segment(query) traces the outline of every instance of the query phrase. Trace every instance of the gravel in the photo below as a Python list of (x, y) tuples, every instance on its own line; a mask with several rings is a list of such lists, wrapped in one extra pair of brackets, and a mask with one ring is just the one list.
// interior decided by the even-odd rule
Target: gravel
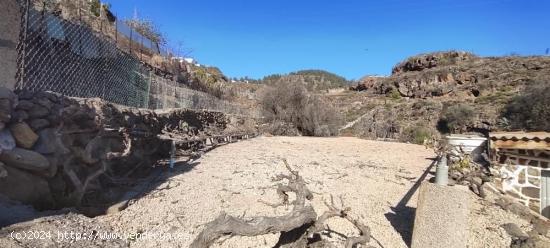
[[(418, 145), (363, 140), (349, 137), (327, 138), (283, 137), (260, 137), (216, 148), (190, 164), (177, 166), (173, 171), (166, 170), (142, 197), (131, 202), (128, 208), (120, 212), (89, 219), (80, 215), (68, 214), (38, 218), (31, 222), (18, 223), (0, 230), (4, 234), (12, 230), (22, 231), (43, 228), (50, 222), (49, 230), (73, 228), (79, 230), (96, 230), (100, 232), (112, 232), (122, 237), (129, 247), (187, 247), (207, 223), (215, 218), (223, 211), (236, 216), (278, 216), (290, 211), (284, 207), (273, 208), (258, 200), (274, 203), (278, 202), (275, 185), (270, 179), (275, 175), (286, 172), (282, 162), (283, 157), (303, 176), (314, 194), (312, 205), (319, 214), (326, 209), (322, 201), (332, 196), (343, 198), (345, 206), (351, 207), (351, 214), (371, 227), (373, 237), (385, 247), (407, 247), (411, 237), (416, 205), (418, 180), (427, 180), (425, 171), (433, 161), (435, 154), (430, 150)], [(472, 203), (469, 221), (469, 247), (505, 247), (510, 245), (511, 238), (501, 226), (507, 223), (514, 223), (526, 233), (531, 229), (528, 223), (471, 193)], [(215, 247), (272, 247), (277, 241), (278, 233), (254, 237), (231, 237), (220, 241)], [(334, 219), (328, 223), (333, 241), (342, 243), (344, 235), (356, 235), (357, 231), (351, 224), (339, 219)], [(35, 246), (25, 240), (14, 241), (5, 236), (0, 236), (0, 244)], [(380, 247), (374, 240), (369, 245)], [(96, 246), (102, 246), (106, 243), (97, 241)], [(141, 238), (134, 238), (135, 234), (142, 234)], [(116, 246), (121, 242), (110, 241)]]

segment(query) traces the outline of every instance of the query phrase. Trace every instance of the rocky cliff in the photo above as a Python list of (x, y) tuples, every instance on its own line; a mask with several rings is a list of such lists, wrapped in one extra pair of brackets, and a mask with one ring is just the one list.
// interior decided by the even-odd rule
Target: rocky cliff
[(506, 129), (506, 121), (503, 117), (503, 112), (507, 105), (517, 96), (523, 93), (526, 88), (541, 85), (547, 85), (550, 81), (550, 57), (519, 57), (515, 56), (499, 57), (479, 57), (470, 53), (451, 51), (414, 56), (396, 65), (389, 77), (365, 77), (353, 89), (362, 93), (350, 93), (346, 96), (331, 97), (348, 115), (348, 121), (354, 121), (357, 123), (343, 132), (373, 138), (388, 138), (414, 142), (416, 136), (417, 142), (431, 136), (449, 132), (487, 132), (491, 130)]

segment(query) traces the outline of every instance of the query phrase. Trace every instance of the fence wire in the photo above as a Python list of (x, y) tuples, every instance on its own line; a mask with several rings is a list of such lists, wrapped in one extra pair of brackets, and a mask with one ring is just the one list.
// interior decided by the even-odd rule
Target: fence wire
[[(156, 109), (175, 108), (205, 109), (230, 113), (242, 113), (239, 106), (215, 97), (206, 93), (190, 89), (167, 76), (156, 74), (150, 65), (142, 62), (141, 57), (160, 52), (157, 44), (127, 29), (118, 21), (111, 25), (96, 22), (97, 26), (92, 25), (94, 16), (82, 13), (81, 8), (78, 9), (78, 18), (63, 18), (62, 14), (35, 8), (36, 4), (31, 0), (20, 0), (22, 13), (20, 41), (18, 47), (18, 68), (16, 89), (35, 91), (51, 91), (74, 97), (98, 97), (111, 102), (132, 107)], [(126, 37), (127, 33), (135, 37)], [(139, 38), (137, 42), (132, 38)], [(117, 32), (120, 27), (122, 32)]]

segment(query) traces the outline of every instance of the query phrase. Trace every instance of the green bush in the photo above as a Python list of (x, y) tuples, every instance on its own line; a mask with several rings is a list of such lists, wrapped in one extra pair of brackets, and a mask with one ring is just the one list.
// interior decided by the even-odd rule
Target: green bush
[(537, 84), (528, 87), (522, 94), (512, 99), (512, 100), (504, 109), (503, 117), (508, 120), (510, 125), (508, 129), (535, 131), (550, 131), (550, 84)]
[(458, 104), (449, 107), (443, 111), (442, 116), (440, 120), (441, 125), (445, 125), (447, 130), (448, 131), (454, 133), (466, 131), (469, 125), (473, 124), (476, 116), (475, 111), (473, 107), (466, 104)]
[(389, 92), (388, 96), (393, 99), (396, 100), (397, 100), (401, 99), (401, 95), (397, 89), (395, 88), (391, 88), (393, 89)]
[(410, 126), (406, 128), (405, 129), (401, 134), (400, 139), (402, 142), (408, 142), (416, 144), (424, 144), (426, 140), (429, 140), (433, 135), (433, 131), (425, 126), (424, 125), (421, 125), (417, 126)]

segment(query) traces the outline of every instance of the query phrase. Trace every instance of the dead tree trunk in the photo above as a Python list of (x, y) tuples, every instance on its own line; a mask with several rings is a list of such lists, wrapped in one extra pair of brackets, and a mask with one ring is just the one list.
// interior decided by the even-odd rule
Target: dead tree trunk
[[(360, 231), (360, 236), (356, 237), (349, 237), (345, 244), (346, 248), (354, 247), (359, 244), (366, 245), (370, 240), (370, 229), (359, 221), (349, 215), (350, 208), (337, 208), (331, 195), (331, 203), (325, 202), (325, 205), (330, 209), (318, 217), (313, 207), (306, 202), (313, 199), (313, 195), (306, 185), (304, 179), (283, 160), (284, 164), (291, 174), (287, 175), (279, 175), (274, 178), (274, 181), (281, 181), (285, 179), (289, 182), (285, 184), (278, 183), (277, 192), (281, 200), (281, 204), (267, 204), (273, 207), (288, 204), (288, 193), (293, 192), (296, 196), (296, 200), (292, 201), (293, 208), (291, 212), (285, 215), (276, 217), (264, 217), (266, 216), (255, 217), (245, 220), (241, 218), (230, 216), (223, 212), (214, 220), (208, 223), (202, 231), (195, 239), (190, 247), (195, 248), (208, 248), (220, 238), (224, 236), (256, 236), (271, 233), (280, 233), (279, 240), (275, 247), (295, 248), (302, 247), (329, 247), (333, 245), (322, 238), (321, 232), (325, 230), (325, 221), (331, 218), (336, 217), (344, 218), (353, 224)], [(341, 205), (344, 204), (341, 198)]]

